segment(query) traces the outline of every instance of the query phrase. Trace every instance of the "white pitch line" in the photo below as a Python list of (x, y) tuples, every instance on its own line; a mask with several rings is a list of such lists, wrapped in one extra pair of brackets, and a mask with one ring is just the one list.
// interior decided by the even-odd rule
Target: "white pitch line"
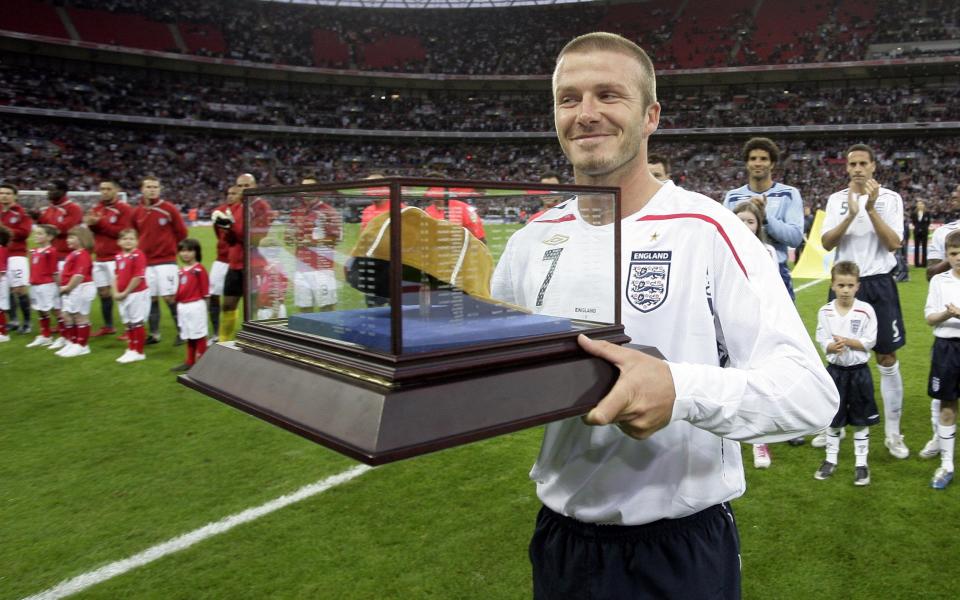
[(795, 288), (793, 291), (798, 292), (813, 286), (827, 280), (825, 278), (823, 279), (818, 279), (807, 283)]
[(305, 486), (290, 494), (282, 496), (256, 507), (248, 509), (159, 544), (128, 558), (117, 561), (65, 581), (49, 589), (26, 598), (23, 600), (55, 600), (71, 595), (164, 557), (182, 550), (207, 539), (225, 532), (239, 525), (250, 522), (275, 511), (323, 492), (349, 481), (372, 469), (365, 465), (359, 465), (351, 469)]

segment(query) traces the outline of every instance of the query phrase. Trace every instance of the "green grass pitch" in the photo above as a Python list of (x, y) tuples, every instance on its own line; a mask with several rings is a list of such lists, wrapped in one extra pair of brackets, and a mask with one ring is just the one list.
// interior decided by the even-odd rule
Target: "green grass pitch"
[[(115, 364), (125, 345), (114, 338), (93, 340), (91, 356), (63, 361), (45, 349), (24, 349), (29, 336), (15, 336), (0, 351), (0, 600), (23, 598), (74, 577), (351, 467), (352, 461), (182, 387), (166, 369), (182, 361), (184, 349), (172, 347), (173, 328), (167, 313), (163, 314), (164, 342), (148, 348), (148, 361), (126, 365)], [(526, 475), (538, 449), (540, 430), (534, 429), (377, 468), (345, 484), (83, 591), (77, 598), (149, 598), (522, 599), (531, 596), (526, 547), (538, 503)], [(960, 527), (956, 488), (938, 493), (927, 486), (935, 464), (915, 456), (930, 435), (929, 402), (925, 392), (931, 334), (921, 315), (927, 287), (920, 270), (900, 287), (907, 324), (908, 346), (899, 354), (906, 389), (903, 428), (912, 456), (898, 461), (882, 447), (882, 426), (875, 428), (871, 448), (872, 485), (862, 489), (853, 486), (851, 437), (843, 441), (838, 474), (823, 483), (812, 478), (824, 452), (810, 447), (773, 446), (773, 467), (755, 472), (748, 448), (744, 450), (749, 492), (734, 504), (742, 539), (745, 598), (953, 598), (950, 563)], [(800, 292), (797, 307), (812, 332), (817, 308), (824, 302), (828, 285), (821, 283)], [(206, 265), (214, 258), (209, 229), (194, 232), (205, 243)]]

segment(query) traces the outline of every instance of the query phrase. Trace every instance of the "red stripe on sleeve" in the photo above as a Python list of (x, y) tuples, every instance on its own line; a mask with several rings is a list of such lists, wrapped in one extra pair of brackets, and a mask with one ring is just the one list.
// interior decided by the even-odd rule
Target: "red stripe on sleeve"
[(723, 228), (717, 221), (705, 215), (694, 213), (679, 213), (677, 214), (655, 215), (649, 215), (641, 217), (636, 221), (657, 221), (687, 218), (692, 219), (698, 219), (712, 224), (717, 230), (728, 246), (736, 262), (741, 269), (745, 276), (749, 281), (749, 277), (745, 268), (730, 240)]

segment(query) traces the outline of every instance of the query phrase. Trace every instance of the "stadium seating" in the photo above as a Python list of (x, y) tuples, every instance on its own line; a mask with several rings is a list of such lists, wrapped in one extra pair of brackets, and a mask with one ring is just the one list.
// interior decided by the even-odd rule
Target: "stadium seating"
[[(357, 69), (394, 71), (475, 74), (528, 74), (549, 72), (552, 59), (563, 42), (575, 34), (597, 30), (615, 31), (640, 42), (650, 53), (659, 68), (697, 68), (751, 64), (787, 64), (816, 61), (863, 60), (870, 45), (879, 42), (960, 38), (960, 5), (950, 0), (928, 0), (920, 4), (907, 0), (798, 2), (794, 0), (741, 0), (675, 3), (664, 0), (612, 4), (596, 3), (488, 10), (395, 10), (357, 9), (247, 0), (231, 0), (230, 10), (224, 10), (224, 0), (172, 0), (158, 4), (139, 0), (64, 0), (66, 13), (82, 40), (155, 50), (177, 50), (170, 24), (179, 29), (187, 53), (224, 56), (271, 63), (347, 68), (353, 60)], [(0, 20), (1, 28), (64, 38), (69, 34), (51, 5), (33, 0), (10, 0), (18, 10), (5, 11)], [(924, 54), (951, 53), (951, 49), (927, 49)], [(536, 31), (535, 40), (526, 37)]]
[(729, 66), (731, 62), (730, 55), (736, 42), (736, 33), (744, 24), (744, 16), (753, 4), (754, 0), (731, 0), (723, 3), (693, 3), (690, 11), (682, 16), (675, 25), (671, 39), (671, 54), (676, 58), (676, 62), (684, 68), (696, 68), (720, 66)]
[(0, 29), (61, 38), (69, 38), (68, 33), (54, 7), (47, 3), (31, 0), (5, 0), (3, 9), (0, 13)]
[(80, 36), (84, 41), (160, 51), (179, 51), (168, 26), (162, 23), (151, 21), (144, 17), (137, 15), (111, 12), (102, 10), (71, 8), (67, 8), (67, 13)]
[(185, 22), (180, 21), (177, 26), (189, 54), (203, 54), (222, 55), (226, 53), (227, 48), (222, 31), (216, 26), (210, 24)]
[(340, 39), (339, 33), (334, 30), (324, 29), (316, 29), (311, 32), (312, 46), (312, 57), (315, 65), (325, 67), (348, 68), (350, 63), (350, 47)]
[(401, 67), (406, 65), (412, 61), (423, 61), (426, 57), (426, 53), (418, 37), (387, 34), (374, 41), (366, 44), (359, 50), (362, 57), (362, 69), (378, 70)]

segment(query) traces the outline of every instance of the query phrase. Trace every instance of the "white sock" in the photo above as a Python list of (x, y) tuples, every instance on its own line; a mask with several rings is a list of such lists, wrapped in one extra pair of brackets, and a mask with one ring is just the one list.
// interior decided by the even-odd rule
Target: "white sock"
[(867, 459), (869, 448), (869, 427), (863, 427), (854, 431), (855, 466), (867, 466)]
[(937, 429), (939, 422), (939, 417), (941, 401), (939, 399), (933, 398), (930, 405), (931, 409), (931, 420), (933, 435), (933, 439), (936, 439), (938, 434)]
[(843, 428), (838, 428), (828, 427), (826, 430), (826, 460), (834, 464), (838, 464), (838, 460), (840, 440), (840, 433)]
[(956, 430), (956, 424), (948, 425), (938, 424), (938, 434), (941, 453), (941, 467), (950, 472), (954, 472), (954, 465), (953, 461)]
[(900, 423), (903, 401), (903, 384), (899, 368), (899, 360), (889, 367), (879, 366), (881, 394), (884, 406), (884, 427), (886, 436), (900, 435)]

